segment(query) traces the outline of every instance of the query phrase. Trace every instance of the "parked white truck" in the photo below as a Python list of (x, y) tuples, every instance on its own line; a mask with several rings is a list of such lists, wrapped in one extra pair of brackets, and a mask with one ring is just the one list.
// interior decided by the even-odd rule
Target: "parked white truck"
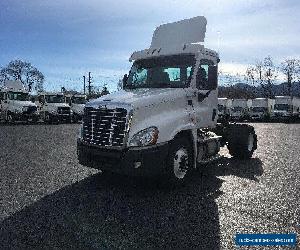
[(25, 89), (20, 81), (12, 81), (8, 80), (10, 81), (6, 81), (0, 90), (0, 119), (8, 123), (13, 123), (17, 121), (36, 122), (38, 121), (39, 114), (37, 109), (37, 105), (36, 105), (29, 100), (29, 92)]
[(266, 121), (270, 119), (270, 118), (273, 114), (275, 102), (275, 99), (265, 98), (254, 98), (256, 99), (252, 99), (252, 105), (251, 110), (250, 112), (251, 120), (258, 121)]
[(281, 121), (292, 121), (298, 119), (299, 119), (300, 109), (300, 98), (298, 97), (284, 96), (275, 96), (274, 114), (273, 114), (272, 118), (275, 120)]
[(218, 121), (222, 121), (224, 119), (229, 119), (231, 115), (232, 103), (232, 99), (224, 98), (218, 98)]
[(242, 121), (245, 119), (249, 118), (250, 111), (252, 104), (252, 100), (250, 99), (233, 99), (232, 103), (231, 118), (232, 120), (237, 121)]
[(127, 175), (162, 175), (167, 176), (169, 180), (180, 183), (186, 179), (199, 164), (206, 163), (219, 158), (220, 146), (227, 146), (231, 155), (240, 158), (250, 158), (257, 146), (257, 140), (254, 128), (248, 125), (231, 124), (226, 126), (217, 124), (217, 66), (220, 58), (217, 53), (205, 47), (199, 43), (204, 41), (206, 26), (206, 20), (203, 16), (162, 25), (155, 30), (150, 48), (133, 53), (130, 59), (133, 63), (128, 75), (123, 76), (123, 90), (101, 97), (86, 104), (82, 125), (77, 144), (78, 161), (83, 165), (105, 171), (121, 173)]
[(70, 107), (66, 102), (65, 104), (65, 99), (63, 93), (59, 93), (43, 92), (44, 93), (39, 93), (38, 98), (37, 104), (39, 108), (40, 112), (40, 114), (44, 122), (49, 123), (57, 123), (65, 121), (66, 122), (71, 122), (72, 114), (72, 112)]
[(72, 113), (73, 113), (72, 120), (75, 122), (81, 121), (83, 116), (84, 110), (85, 105), (87, 101), (87, 99), (86, 95), (80, 94), (76, 94), (74, 95), (69, 95), (65, 96), (66, 100), (66, 104), (67, 103), (70, 105)]

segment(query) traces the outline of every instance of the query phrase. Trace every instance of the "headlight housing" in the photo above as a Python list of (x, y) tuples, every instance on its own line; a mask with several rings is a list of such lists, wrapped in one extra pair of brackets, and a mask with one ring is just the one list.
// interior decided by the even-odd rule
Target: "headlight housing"
[(25, 106), (22, 107), (22, 112), (27, 112), (29, 107)]
[(133, 147), (147, 146), (156, 144), (158, 137), (159, 132), (157, 128), (158, 127), (150, 127), (148, 128), (143, 130), (135, 134), (131, 139), (128, 146)]

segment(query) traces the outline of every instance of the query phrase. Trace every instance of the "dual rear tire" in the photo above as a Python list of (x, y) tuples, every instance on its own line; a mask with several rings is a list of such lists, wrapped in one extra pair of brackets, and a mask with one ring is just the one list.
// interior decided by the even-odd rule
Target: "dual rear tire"
[(247, 159), (251, 158), (254, 152), (257, 148), (257, 136), (253, 127), (245, 124), (231, 124), (233, 125), (229, 125), (228, 129), (227, 138), (227, 147), (231, 156), (235, 158), (242, 159)]

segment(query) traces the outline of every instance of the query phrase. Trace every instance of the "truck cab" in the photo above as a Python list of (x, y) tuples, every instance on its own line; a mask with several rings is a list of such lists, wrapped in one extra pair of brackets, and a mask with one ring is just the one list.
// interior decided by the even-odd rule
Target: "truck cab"
[[(217, 87), (219, 55), (212, 50), (206, 48), (200, 43), (204, 41), (206, 26), (206, 19), (202, 16), (173, 23), (161, 25), (155, 30), (150, 48), (132, 53), (130, 59), (132, 66), (128, 74), (123, 77), (123, 90), (101, 97), (86, 104), (84, 112), (83, 121), (77, 144), (78, 161), (83, 165), (111, 172), (115, 172), (130, 175), (157, 175), (164, 174), (168, 176), (170, 180), (180, 181), (184, 180), (190, 170), (196, 167), (198, 163), (205, 163), (218, 158), (219, 149), (225, 139), (224, 129), (217, 126), (217, 118), (218, 92)], [(253, 129), (243, 128), (247, 134), (247, 144), (249, 135), (251, 145), (243, 154), (251, 156), (256, 147), (256, 136)], [(231, 151), (237, 153), (238, 148), (232, 146)], [(225, 134), (234, 134), (229, 130)]]
[(67, 103), (69, 104), (73, 113), (73, 121), (76, 122), (81, 121), (83, 116), (84, 110), (85, 105), (87, 101), (87, 99), (86, 95), (80, 94), (74, 94), (76, 95), (72, 95)]
[(234, 121), (242, 121), (245, 119), (249, 118), (249, 115), (252, 104), (252, 100), (248, 99), (233, 99), (232, 103), (231, 118)]
[(22, 83), (18, 81), (6, 81), (3, 86), (0, 90), (0, 113), (2, 120), (8, 123), (13, 123), (17, 121), (36, 122), (38, 121), (39, 114), (37, 109), (37, 105), (30, 101), (29, 92), (24, 88)]
[(250, 112), (251, 120), (258, 121), (265, 121), (270, 119), (270, 118), (273, 114), (274, 109), (275, 101), (274, 99), (266, 98), (256, 98), (252, 100), (252, 106)]
[(300, 107), (300, 98), (296, 97), (286, 96), (275, 96), (274, 114), (273, 114), (272, 118), (275, 120), (282, 121), (289, 121), (299, 119)]
[(63, 93), (62, 93), (41, 92), (43, 93), (39, 93), (37, 100), (37, 104), (39, 108), (41, 116), (45, 123), (60, 122), (71, 122), (72, 113), (71, 109), (69, 105), (65, 103), (65, 99)]
[(232, 108), (232, 99), (224, 98), (218, 98), (218, 121), (221, 121), (225, 119), (230, 119)]

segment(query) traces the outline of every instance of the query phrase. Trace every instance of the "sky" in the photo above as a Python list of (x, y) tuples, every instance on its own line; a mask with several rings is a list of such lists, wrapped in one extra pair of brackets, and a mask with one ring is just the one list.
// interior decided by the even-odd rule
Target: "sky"
[(300, 58), (300, 24), (298, 16), (300, 12), (300, 1), (296, 0), (263, 0), (250, 0), (246, 1), (228, 0), (139, 0), (97, 0), (0, 0), (0, 67), (5, 66), (10, 60), (20, 59), (29, 61), (43, 73), (46, 79), (44, 85), (47, 90), (59, 90), (63, 86), (69, 89), (82, 90), (83, 84), (82, 76), (91, 71), (94, 86), (102, 87), (105, 83), (111, 91), (115, 90), (119, 79), (131, 68), (128, 59), (133, 51), (145, 49), (150, 46), (153, 31), (158, 25), (196, 16), (206, 16), (208, 23), (204, 46), (219, 52), (221, 61), (220, 66), (222, 71), (230, 74), (243, 73), (249, 64), (253, 64), (269, 55), (278, 63), (287, 58)]

